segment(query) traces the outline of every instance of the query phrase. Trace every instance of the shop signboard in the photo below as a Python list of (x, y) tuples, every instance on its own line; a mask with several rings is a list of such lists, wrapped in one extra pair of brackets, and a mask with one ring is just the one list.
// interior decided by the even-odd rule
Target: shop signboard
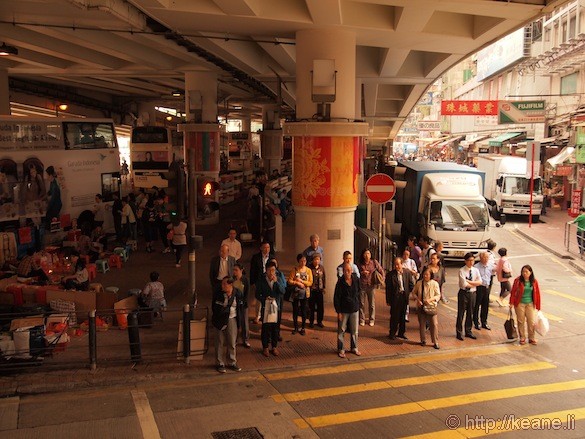
[(421, 121), (417, 122), (417, 127), (419, 131), (440, 131), (441, 129), (441, 122), (439, 121)]
[(573, 170), (573, 166), (569, 165), (558, 165), (555, 170), (554, 173), (555, 176), (568, 176), (572, 175)]
[(498, 100), (443, 100), (441, 103), (441, 115), (446, 116), (481, 116), (498, 115)]
[(488, 146), (484, 146), (486, 147), (479, 147), (479, 151), (477, 151), (481, 154), (488, 154), (490, 151), (490, 147)]
[(498, 101), (498, 106), (499, 124), (540, 123), (545, 122), (545, 114), (546, 106), (545, 101), (541, 100), (537, 101)]
[(576, 189), (572, 191), (571, 198), (571, 205), (569, 211), (569, 215), (572, 217), (577, 217), (579, 214), (579, 210), (581, 206), (582, 194), (582, 190), (580, 189)]

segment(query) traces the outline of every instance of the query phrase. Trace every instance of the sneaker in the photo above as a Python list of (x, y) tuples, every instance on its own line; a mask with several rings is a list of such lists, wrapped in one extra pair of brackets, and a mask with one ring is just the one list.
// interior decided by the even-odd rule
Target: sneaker
[(370, 320), (369, 322), (369, 326), (372, 327), (374, 326), (374, 320)]
[(359, 324), (361, 326), (365, 326), (365, 322), (364, 321), (360, 321)]
[(235, 363), (231, 365), (230, 364), (229, 368), (234, 371), (237, 372), (241, 371), (242, 370), (241, 367), (239, 367), (237, 363)]
[(340, 350), (338, 353), (338, 355), (340, 358), (344, 358), (346, 357), (345, 352), (344, 350)]
[(217, 366), (217, 372), (221, 373), (224, 374), (222, 373), (227, 373), (227, 371), (224, 365), (219, 365), (221, 366)]

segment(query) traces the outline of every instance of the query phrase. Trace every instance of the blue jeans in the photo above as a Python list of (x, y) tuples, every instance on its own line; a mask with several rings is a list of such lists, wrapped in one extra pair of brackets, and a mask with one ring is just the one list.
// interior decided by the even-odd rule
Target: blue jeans
[(344, 337), (349, 325), (350, 341), (350, 346), (351, 350), (358, 349), (358, 329), (359, 311), (352, 313), (343, 313), (341, 321), (338, 320), (338, 351), (344, 351)]

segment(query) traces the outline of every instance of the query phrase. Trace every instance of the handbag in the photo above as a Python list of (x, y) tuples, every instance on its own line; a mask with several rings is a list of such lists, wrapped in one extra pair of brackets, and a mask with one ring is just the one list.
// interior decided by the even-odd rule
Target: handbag
[(437, 308), (436, 304), (424, 304), (422, 309), (423, 309), (424, 314), (431, 315), (431, 316), (436, 315), (438, 311)]
[(265, 301), (264, 314), (263, 319), (263, 323), (278, 323), (278, 306), (276, 300), (267, 298)]
[(294, 300), (293, 295), (294, 292), (296, 287), (293, 285), (287, 285), (285, 289), (284, 298), (285, 302), (286, 301), (292, 302)]
[(374, 276), (374, 284), (379, 286), (381, 288), (385, 288), (385, 277), (377, 270), (375, 270), (373, 274)]
[(510, 308), (508, 319), (504, 324), (504, 326), (507, 336), (508, 339), (512, 340), (518, 338), (518, 334), (515, 321), (512, 314), (512, 310)]
[(506, 278), (504, 279), (510, 278), (512, 277), (512, 273), (510, 272), (502, 271), (502, 278)]

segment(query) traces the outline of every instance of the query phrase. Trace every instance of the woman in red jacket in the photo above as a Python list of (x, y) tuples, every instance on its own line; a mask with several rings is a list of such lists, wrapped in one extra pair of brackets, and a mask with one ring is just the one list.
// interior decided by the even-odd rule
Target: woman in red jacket
[(528, 339), (530, 344), (536, 345), (534, 324), (535, 320), (535, 310), (539, 311), (541, 306), (540, 297), (540, 291), (538, 282), (535, 278), (531, 265), (524, 265), (521, 270), (521, 275), (515, 279), (511, 290), (510, 303), (510, 307), (514, 306), (518, 322), (518, 327), (520, 338), (519, 344), (523, 346), (526, 342), (526, 323), (528, 328)]

